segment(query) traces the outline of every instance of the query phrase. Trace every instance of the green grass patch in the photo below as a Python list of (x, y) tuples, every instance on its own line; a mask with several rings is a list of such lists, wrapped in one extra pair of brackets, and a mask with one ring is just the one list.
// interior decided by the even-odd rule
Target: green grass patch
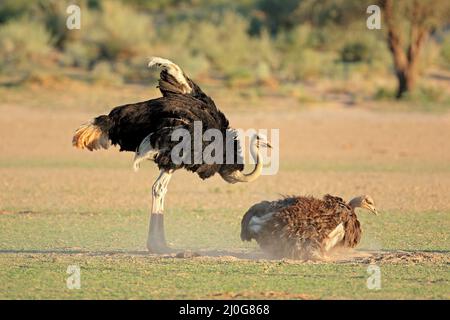
[[(285, 261), (220, 259), (203, 257), (191, 259), (160, 258), (148, 256), (145, 251), (148, 214), (141, 210), (122, 211), (112, 209), (94, 213), (86, 212), (82, 213), (70, 212), (14, 213), (0, 215), (1, 231), (0, 236), (0, 299), (76, 299), (80, 298), (107, 299), (225, 298), (229, 297), (254, 298), (267, 298), (267, 292), (273, 292), (271, 297), (280, 299), (303, 298), (402, 299), (409, 298), (448, 299), (450, 275), (448, 271), (448, 265), (441, 262), (434, 264), (427, 263), (381, 264), (382, 290), (369, 290), (366, 286), (367, 276), (367, 264), (340, 264), (332, 263), (310, 264), (294, 263)], [(448, 235), (449, 225), (449, 212), (384, 212), (378, 217), (360, 215), (365, 232), (359, 249), (418, 250), (448, 253), (450, 246)], [(241, 213), (237, 210), (187, 210), (177, 208), (168, 210), (166, 221), (168, 239), (174, 247), (196, 249), (217, 249), (236, 252), (252, 252), (257, 249), (255, 244), (243, 244), (239, 238), (239, 218)], [(81, 267), (81, 290), (66, 289), (67, 268), (70, 264)]]
[[(145, 256), (127, 256), (117, 255), (107, 256), (65, 255), (13, 255), (1, 254), (0, 259), (0, 274), (1, 282), (0, 299), (52, 299), (56, 298), (69, 299), (91, 298), (96, 299), (110, 298), (115, 299), (163, 299), (204, 298), (211, 299), (229, 294), (240, 294), (246, 298), (264, 298), (263, 292), (276, 292), (278, 298), (290, 298), (298, 294), (305, 298), (329, 298), (334, 299), (349, 298), (362, 299), (411, 298), (448, 299), (450, 276), (446, 265), (381, 265), (381, 290), (369, 290), (366, 285), (368, 274), (366, 265), (308, 264), (296, 264), (274, 261), (211, 261), (199, 258), (191, 260), (167, 258), (153, 258)], [(67, 269), (68, 265), (78, 265), (81, 270), (81, 288), (70, 290), (66, 288)]]

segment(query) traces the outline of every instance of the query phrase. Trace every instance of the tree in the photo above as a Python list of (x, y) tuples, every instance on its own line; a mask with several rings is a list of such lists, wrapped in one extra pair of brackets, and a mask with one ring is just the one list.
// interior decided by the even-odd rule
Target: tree
[[(438, 0), (431, 3), (427, 1), (411, 0), (403, 0), (399, 1), (387, 0), (382, 0), (380, 3), (384, 13), (384, 17), (387, 28), (387, 40), (390, 51), (393, 57), (395, 72), (398, 80), (397, 99), (403, 98), (404, 94), (413, 90), (416, 84), (418, 76), (418, 65), (422, 49), (430, 35), (437, 27), (442, 26), (448, 21), (450, 7), (447, 0)], [(407, 43), (404, 42), (407, 38)]]
[(263, 13), (264, 17), (264, 21), (268, 28), (271, 34), (275, 34), (281, 30), (288, 30), (293, 28), (299, 23), (297, 17), (293, 14), (298, 7), (302, 0), (286, 0), (282, 1), (276, 0), (258, 0), (257, 3), (257, 9)]
[[(260, 8), (266, 15), (272, 31), (276, 25), (279, 29), (288, 29), (298, 24), (307, 22), (318, 28), (329, 26), (337, 28), (342, 28), (362, 19), (366, 12), (367, 7), (372, 4), (379, 4), (383, 11), (383, 20), (382, 29), (386, 29), (386, 38), (389, 49), (392, 54), (395, 73), (398, 80), (397, 98), (402, 98), (404, 94), (413, 90), (419, 77), (419, 64), (423, 48), (430, 37), (438, 28), (444, 28), (450, 24), (450, 1), (444, 0), (427, 1), (423, 0), (324, 0), (320, 1), (312, 0), (288, 0), (289, 6), (285, 5), (284, 1), (268, 0), (259, 0)], [(287, 9), (280, 14), (281, 10), (277, 10), (276, 4)]]

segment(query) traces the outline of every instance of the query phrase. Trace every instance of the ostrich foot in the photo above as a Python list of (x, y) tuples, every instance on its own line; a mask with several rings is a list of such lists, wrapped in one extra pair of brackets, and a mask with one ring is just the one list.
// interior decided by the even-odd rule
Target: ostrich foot
[(152, 213), (150, 220), (149, 233), (147, 241), (147, 248), (150, 253), (163, 254), (175, 253), (176, 251), (167, 246), (165, 238), (164, 229), (164, 214), (158, 214)]
[(154, 239), (150, 239), (147, 243), (147, 251), (148, 249), (149, 253), (160, 254), (170, 254), (178, 252), (177, 250), (171, 248), (164, 242)]
[(157, 254), (161, 254), (172, 255), (177, 258), (191, 258), (201, 255), (197, 253), (189, 250), (183, 250), (170, 248), (166, 243), (164, 229), (164, 215), (159, 213), (151, 213), (149, 232), (147, 243), (147, 248), (150, 253)]

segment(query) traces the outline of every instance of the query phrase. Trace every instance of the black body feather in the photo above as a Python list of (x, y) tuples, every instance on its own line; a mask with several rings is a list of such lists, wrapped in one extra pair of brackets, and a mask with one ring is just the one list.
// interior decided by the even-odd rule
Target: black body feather
[[(160, 169), (173, 170), (183, 168), (196, 173), (203, 179), (210, 177), (216, 173), (226, 173), (237, 170), (243, 171), (243, 164), (238, 162), (240, 151), (239, 142), (236, 138), (230, 146), (224, 142), (222, 163), (226, 160), (225, 156), (228, 148), (232, 148), (235, 156), (232, 164), (220, 164), (194, 163), (194, 121), (201, 121), (202, 127), (202, 134), (209, 129), (219, 129), (225, 142), (226, 131), (230, 129), (228, 120), (225, 116), (216, 106), (212, 99), (208, 96), (191, 80), (185, 76), (192, 89), (190, 93), (183, 93), (181, 85), (169, 74), (163, 69), (159, 82), (159, 87), (164, 97), (116, 107), (107, 116), (103, 115), (95, 118), (94, 124), (107, 134), (112, 144), (120, 146), (120, 151), (126, 151), (135, 152), (145, 137), (151, 134), (150, 140), (151, 144), (158, 152), (155, 161)], [(176, 164), (171, 159), (171, 151), (180, 141), (171, 141), (171, 133), (176, 129), (185, 128), (190, 133), (191, 141), (191, 159), (188, 163)], [(202, 150), (212, 142), (202, 140)]]

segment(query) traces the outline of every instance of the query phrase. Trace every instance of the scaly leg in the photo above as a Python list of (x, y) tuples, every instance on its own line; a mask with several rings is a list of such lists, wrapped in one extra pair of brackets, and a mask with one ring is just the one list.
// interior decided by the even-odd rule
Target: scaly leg
[(147, 242), (147, 247), (150, 252), (155, 253), (167, 253), (172, 251), (169, 248), (166, 243), (164, 229), (164, 216), (163, 212), (164, 206), (164, 198), (167, 191), (167, 187), (173, 172), (169, 171), (161, 170), (159, 175), (152, 188), (152, 208), (150, 220), (148, 237)]

